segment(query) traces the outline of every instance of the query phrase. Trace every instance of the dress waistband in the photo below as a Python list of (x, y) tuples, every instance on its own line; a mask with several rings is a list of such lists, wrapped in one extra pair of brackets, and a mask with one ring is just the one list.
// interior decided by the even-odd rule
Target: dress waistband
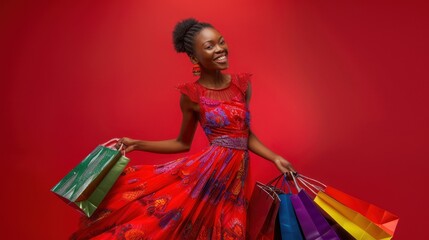
[(228, 136), (221, 136), (216, 138), (211, 141), (211, 145), (215, 145), (230, 148), (243, 150), (247, 150), (248, 148), (248, 138), (242, 137), (237, 138), (233, 138)]

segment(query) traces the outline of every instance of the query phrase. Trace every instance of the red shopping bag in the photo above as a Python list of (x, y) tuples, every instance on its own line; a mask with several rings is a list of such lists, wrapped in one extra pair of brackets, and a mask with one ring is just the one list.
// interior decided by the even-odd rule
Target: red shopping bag
[(273, 239), (274, 235), (277, 215), (279, 207), (280, 199), (275, 190), (271, 185), (272, 182), (278, 179), (278, 177), (267, 184), (256, 182), (249, 204), (247, 215), (247, 239), (254, 240), (264, 240)]
[(398, 216), (373, 204), (366, 202), (362, 200), (349, 195), (345, 193), (330, 186), (327, 186), (324, 191), (327, 194), (343, 204), (361, 214), (369, 219), (369, 220), (377, 225), (391, 235), (394, 233), (399, 220)]

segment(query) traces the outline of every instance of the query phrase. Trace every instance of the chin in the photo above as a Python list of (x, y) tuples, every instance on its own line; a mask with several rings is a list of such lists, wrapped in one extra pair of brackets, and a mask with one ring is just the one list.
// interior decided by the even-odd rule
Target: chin
[(223, 64), (225, 65), (220, 66), (222, 65), (213, 65), (209, 68), (206, 69), (210, 71), (218, 70), (220, 71), (225, 70), (229, 68), (229, 64)]
[(229, 64), (225, 64), (227, 65), (220, 67), (220, 70), (225, 70), (229, 68)]

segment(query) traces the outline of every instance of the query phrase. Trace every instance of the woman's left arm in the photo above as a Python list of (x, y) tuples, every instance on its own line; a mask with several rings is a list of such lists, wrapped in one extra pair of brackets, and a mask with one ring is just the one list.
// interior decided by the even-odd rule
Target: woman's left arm
[[(294, 167), (293, 169), (292, 164), (281, 156), (275, 153), (263, 144), (251, 130), (249, 130), (248, 147), (248, 149), (257, 155), (269, 161), (273, 162), (278, 169), (283, 173), (288, 172), (295, 172)], [(248, 87), (246, 93), (246, 99), (248, 106), (250, 101), (251, 95), (251, 85), (249, 82)]]
[(283, 173), (288, 172), (295, 172), (295, 171), (290, 162), (285, 159), (281, 156), (277, 154), (272, 151), (267, 147), (250, 131), (249, 134), (248, 145), (248, 149), (257, 155), (261, 157), (274, 163), (277, 168)]

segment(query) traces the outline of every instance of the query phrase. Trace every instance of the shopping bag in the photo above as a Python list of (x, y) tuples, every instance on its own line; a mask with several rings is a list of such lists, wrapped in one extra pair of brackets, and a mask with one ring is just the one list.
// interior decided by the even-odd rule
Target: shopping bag
[(280, 200), (277, 194), (274, 189), (270, 185), (270, 183), (266, 184), (256, 182), (252, 195), (249, 202), (249, 206), (247, 212), (247, 239), (253, 240), (270, 239), (274, 239), (274, 231), (279, 205)]
[(324, 218), (322, 213), (307, 194), (304, 189), (300, 188), (292, 174), (293, 179), (299, 192), (289, 197), (293, 206), (299, 223), (301, 228), (306, 240), (340, 240), (334, 229), (330, 226), (326, 219)]
[(327, 186), (324, 191), (328, 195), (332, 197), (346, 206), (352, 209), (366, 217), (372, 222), (377, 225), (389, 234), (393, 236), (394, 233), (399, 220), (398, 216), (390, 212), (379, 207), (349, 195), (330, 186)]
[(332, 228), (334, 230), (341, 240), (354, 240), (356, 239), (352, 236), (344, 229), (329, 215), (323, 210), (321, 208), (321, 211), (324, 217), (328, 222)]
[(355, 239), (362, 240), (390, 239), (393, 237), (387, 233), (380, 228), (362, 215), (345, 206), (323, 192), (321, 190), (317, 195), (314, 201), (328, 214), (341, 226), (352, 235)]
[(290, 198), (291, 198), (292, 194), (288, 193), (286, 194), (281, 194), (279, 195), (281, 202), (280, 201), (279, 214), (279, 220), (281, 235), (283, 240), (290, 239), (294, 239), (299, 240), (303, 239), (303, 236), (298, 222), (295, 214), (295, 210), (294, 209)]
[[(282, 240), (290, 240), (288, 239), (300, 240), (304, 239), (292, 204), (291, 200), (292, 192), (285, 175), (283, 178), (282, 186), (282, 190), (286, 190), (282, 193), (279, 194), (280, 202), (279, 210), (278, 215), (279, 226)], [(286, 185), (287, 190), (285, 188)]]
[(89, 197), (85, 200), (78, 202), (74, 202), (77, 206), (83, 213), (89, 217), (93, 214), (116, 181), (123, 171), (130, 160), (126, 156), (121, 156), (120, 158), (110, 170), (97, 187), (93, 191)]
[(120, 150), (113, 149), (113, 146), (118, 139), (113, 139), (103, 144), (98, 146), (81, 162), (60, 181), (50, 190), (66, 202), (85, 214), (85, 215), (90, 216), (109, 190), (127, 164), (129, 159), (122, 155)]
[(345, 230), (356, 239), (391, 239), (392, 237), (398, 221), (398, 217), (391, 213), (378, 207), (344, 193), (332, 187), (329, 187), (318, 181), (302, 175), (298, 176), (299, 181), (316, 194), (315, 202), (335, 221)]

